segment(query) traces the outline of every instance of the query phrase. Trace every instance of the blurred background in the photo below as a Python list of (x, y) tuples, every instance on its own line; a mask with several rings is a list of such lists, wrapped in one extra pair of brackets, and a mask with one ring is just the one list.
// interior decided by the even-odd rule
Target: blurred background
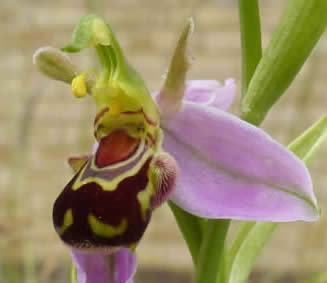
[[(75, 25), (83, 15), (94, 11), (104, 15), (115, 31), (130, 61), (143, 76), (152, 91), (160, 88), (177, 38), (187, 16), (194, 15), (196, 20), (196, 31), (192, 42), (194, 62), (188, 79), (216, 79), (222, 81), (229, 77), (235, 77), (238, 84), (237, 96), (240, 97), (240, 39), (237, 4), (237, 0), (160, 0), (92, 0), (1, 0), (0, 5), (0, 183), (0, 283), (69, 282), (70, 256), (54, 231), (51, 218), (53, 202), (72, 175), (66, 161), (69, 156), (88, 152), (92, 143), (92, 127), (94, 108), (91, 99), (75, 100), (71, 94), (69, 86), (49, 80), (37, 72), (32, 63), (33, 52), (39, 47), (49, 45), (58, 47), (69, 42)], [(297, 282), (326, 269), (327, 255), (327, 218), (324, 214), (318, 223), (292, 223), (280, 225), (260, 257), (254, 273), (251, 277), (251, 282)], [(326, 77), (327, 55), (327, 39), (325, 35), (321, 40), (288, 92), (271, 111), (262, 125), (274, 138), (286, 145), (327, 111), (327, 82)], [(149, 228), (138, 249), (139, 267), (137, 282), (150, 283), (159, 282), (191, 282), (192, 270), (191, 259), (169, 209), (164, 206), (155, 212)], [(260, 0), (264, 47), (268, 43), (286, 1), (280, 0)], [(312, 173), (318, 198), (323, 211), (327, 210), (326, 171), (327, 144), (310, 168)], [(79, 55), (74, 55), (73, 60), (83, 68), (94, 65), (95, 58), (93, 53), (87, 51)], [(238, 113), (238, 100), (231, 111)]]

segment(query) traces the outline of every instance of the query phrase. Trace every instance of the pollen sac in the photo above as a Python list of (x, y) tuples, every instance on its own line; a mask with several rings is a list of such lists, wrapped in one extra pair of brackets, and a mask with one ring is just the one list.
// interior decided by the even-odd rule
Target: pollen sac
[(71, 88), (72, 86), (72, 91), (75, 97), (80, 98), (85, 97), (87, 94), (87, 90), (86, 81), (84, 75), (80, 75), (76, 77), (72, 80)]

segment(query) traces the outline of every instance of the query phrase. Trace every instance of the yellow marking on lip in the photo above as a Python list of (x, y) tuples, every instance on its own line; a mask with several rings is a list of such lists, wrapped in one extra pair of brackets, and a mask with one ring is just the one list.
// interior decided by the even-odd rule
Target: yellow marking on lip
[(87, 162), (89, 158), (88, 156), (82, 156), (80, 157), (72, 157), (68, 159), (68, 162), (71, 168), (73, 169), (74, 173), (77, 173)]
[(128, 221), (124, 218), (122, 219), (118, 227), (117, 227), (104, 223), (91, 214), (88, 215), (88, 220), (91, 228), (94, 234), (101, 237), (107, 238), (111, 238), (123, 234), (126, 230), (128, 226)]
[(87, 165), (83, 168), (75, 182), (72, 186), (72, 190), (76, 191), (84, 185), (93, 182), (99, 185), (105, 191), (114, 191), (122, 180), (131, 176), (133, 176), (139, 171), (146, 161), (153, 153), (152, 149), (148, 149), (144, 154), (141, 160), (130, 170), (128, 170), (114, 179), (109, 181), (106, 180), (95, 176), (93, 177), (88, 177), (84, 179), (82, 179), (83, 174), (87, 167)]
[(151, 205), (151, 198), (154, 194), (154, 188), (150, 178), (149, 179), (148, 183), (145, 189), (137, 194), (137, 199), (140, 205), (142, 216), (143, 220), (146, 221), (146, 218), (147, 210), (150, 209)]
[(134, 253), (136, 249), (138, 242), (136, 243), (132, 243), (134, 244), (129, 245), (129, 247), (128, 247), (131, 253)]
[[(160, 129), (155, 136), (157, 141), (157, 145), (153, 148), (154, 147), (149, 147), (144, 153), (140, 161), (131, 169), (126, 171), (112, 180), (108, 181), (96, 176), (83, 178), (84, 173), (88, 166), (85, 166), (79, 173), (77, 178), (71, 188), (74, 191), (78, 190), (78, 189), (87, 184), (93, 182), (99, 185), (105, 191), (114, 191), (117, 187), (120, 182), (124, 179), (134, 175), (139, 171), (149, 157), (159, 151), (161, 151), (161, 144), (163, 139), (163, 135)], [(143, 150), (144, 148), (144, 139), (141, 143), (141, 145), (135, 154), (131, 157), (132, 158), (114, 165), (110, 165), (107, 167), (101, 168), (97, 168), (94, 162), (94, 156), (90, 161), (91, 169), (96, 172), (97, 170), (98, 172), (105, 171), (111, 169), (115, 169), (121, 166), (124, 166), (130, 162), (136, 159)]]
[(68, 228), (73, 224), (73, 220), (72, 209), (69, 209), (65, 212), (64, 219), (63, 223), (61, 227), (57, 228), (57, 231), (59, 235), (63, 235)]
[(123, 107), (121, 103), (120, 103), (118, 99), (114, 100), (110, 105), (109, 111), (109, 115), (114, 116), (119, 116), (119, 114), (123, 111)]

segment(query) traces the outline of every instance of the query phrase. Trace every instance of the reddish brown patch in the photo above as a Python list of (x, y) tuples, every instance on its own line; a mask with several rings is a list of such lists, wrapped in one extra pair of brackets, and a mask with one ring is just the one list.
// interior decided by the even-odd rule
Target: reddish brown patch
[(73, 157), (69, 157), (68, 159), (68, 163), (71, 167), (75, 162), (80, 162), (84, 164), (87, 162), (90, 157), (90, 155), (83, 155), (81, 156), (75, 157), (75, 156)]
[(90, 155), (85, 155), (76, 157), (71, 157), (68, 159), (68, 163), (73, 170), (79, 171), (79, 168), (83, 167), (86, 163), (91, 157)]
[(105, 127), (101, 124), (96, 128), (94, 130), (94, 135), (97, 140), (99, 140), (99, 134), (101, 130), (105, 129)]
[(156, 126), (157, 124), (157, 123), (153, 121), (148, 117), (147, 116), (145, 112), (144, 113), (143, 109), (141, 109), (137, 111), (126, 111), (121, 113), (126, 114), (142, 114), (144, 117), (147, 123), (153, 126)]
[(150, 141), (152, 146), (155, 145), (156, 141), (152, 135), (148, 133), (147, 132), (147, 137)]
[(98, 113), (97, 114), (94, 121), (94, 125), (96, 125), (99, 120), (105, 113), (109, 111), (109, 108), (107, 107), (105, 108)]
[(125, 131), (120, 129), (113, 132), (109, 135), (101, 139), (99, 145), (96, 155), (96, 160), (95, 158), (96, 165), (100, 168), (128, 159), (137, 149), (139, 144), (140, 144), (140, 140), (129, 136)]
[(149, 124), (153, 126), (157, 126), (157, 123), (151, 120), (150, 119), (143, 110), (142, 108), (142, 112), (144, 117), (148, 124)]

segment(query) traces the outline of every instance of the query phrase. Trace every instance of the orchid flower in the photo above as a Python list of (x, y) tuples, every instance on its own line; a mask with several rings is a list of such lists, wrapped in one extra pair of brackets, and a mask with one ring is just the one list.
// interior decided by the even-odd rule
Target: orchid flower
[[(142, 79), (127, 61), (113, 32), (100, 16), (90, 15), (83, 18), (74, 33), (72, 43), (61, 50), (68, 52), (77, 52), (88, 47), (94, 47), (100, 60), (100, 72), (90, 76), (89, 71), (79, 72), (62, 53), (51, 48), (43, 48), (36, 52), (34, 61), (41, 71), (55, 79), (71, 82), (73, 94), (77, 97), (84, 97), (88, 92), (93, 98), (97, 107), (94, 123), (94, 134), (96, 141), (92, 155), (68, 159), (76, 173), (56, 200), (53, 210), (54, 226), (61, 240), (69, 247), (77, 272), (78, 283), (119, 283), (132, 282), (136, 267), (135, 249), (147, 227), (153, 210), (169, 199), (187, 212), (205, 218), (220, 218), (261, 221), (293, 221), (298, 220), (313, 221), (317, 219), (319, 212), (309, 173), (303, 162), (262, 130), (226, 112), (233, 100), (236, 87), (233, 79), (226, 80), (224, 86), (213, 80), (186, 81), (186, 73), (189, 67), (187, 44), (193, 28), (193, 21), (188, 21), (179, 40), (162, 90), (151, 96)], [(58, 67), (54, 67), (50, 57), (56, 59)]]

